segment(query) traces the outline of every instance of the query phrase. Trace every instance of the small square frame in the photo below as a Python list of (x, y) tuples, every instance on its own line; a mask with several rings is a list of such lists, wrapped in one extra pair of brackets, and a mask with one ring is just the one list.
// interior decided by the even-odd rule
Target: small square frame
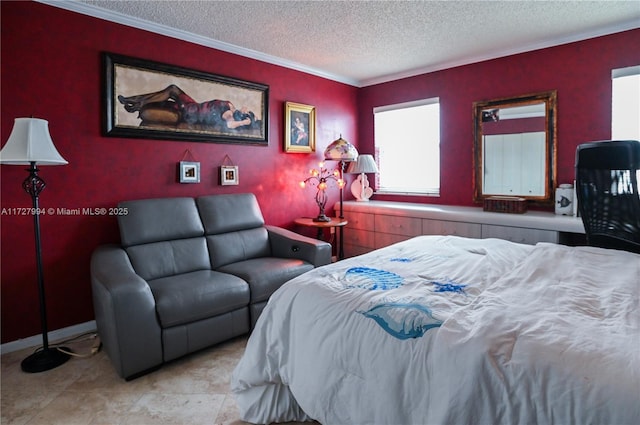
[(316, 115), (314, 106), (307, 105), (291, 102), (285, 102), (285, 152), (290, 153), (310, 153), (315, 152), (315, 133)]
[(180, 183), (200, 183), (200, 162), (180, 161), (179, 166), (178, 174)]
[(220, 166), (220, 177), (221, 185), (238, 185), (239, 183), (238, 166)]

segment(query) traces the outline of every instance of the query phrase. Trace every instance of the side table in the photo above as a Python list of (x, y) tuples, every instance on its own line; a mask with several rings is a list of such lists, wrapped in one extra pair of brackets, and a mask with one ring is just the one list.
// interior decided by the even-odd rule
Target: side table
[[(335, 218), (331, 218), (331, 221), (325, 222), (314, 221), (313, 218), (304, 217), (302, 218), (298, 218), (294, 220), (294, 223), (301, 226), (317, 228), (317, 239), (323, 240), (323, 232), (325, 228), (336, 228), (343, 227), (348, 224), (347, 220)], [(341, 237), (339, 241), (338, 259), (344, 259), (343, 238)], [(335, 236), (335, 232), (332, 232), (332, 237), (329, 241), (331, 244), (333, 241), (333, 237)]]

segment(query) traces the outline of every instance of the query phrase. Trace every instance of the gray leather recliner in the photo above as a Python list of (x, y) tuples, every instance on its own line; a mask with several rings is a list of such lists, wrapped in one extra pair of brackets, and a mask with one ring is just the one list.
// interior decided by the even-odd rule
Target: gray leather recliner
[(331, 261), (331, 247), (328, 243), (306, 237), (278, 227), (266, 225), (254, 194), (206, 195), (198, 198), (163, 198), (122, 202), (117, 206), (128, 213), (118, 217), (122, 245), (103, 245), (94, 250), (91, 262), (91, 278), (96, 322), (103, 346), (119, 375), (128, 380), (160, 367), (163, 363), (250, 331), (254, 326), (270, 295), (287, 281), (313, 268), (327, 264)]

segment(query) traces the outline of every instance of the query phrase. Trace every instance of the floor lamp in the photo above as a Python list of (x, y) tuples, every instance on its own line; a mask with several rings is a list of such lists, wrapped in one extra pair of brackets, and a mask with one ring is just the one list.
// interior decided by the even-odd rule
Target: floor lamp
[(50, 135), (47, 120), (32, 118), (16, 118), (12, 131), (7, 142), (0, 152), (0, 163), (8, 165), (29, 165), (28, 171), (29, 175), (22, 183), (23, 188), (32, 198), (37, 274), (37, 281), (39, 293), (40, 313), (43, 343), (42, 349), (25, 358), (21, 364), (22, 370), (31, 373), (43, 372), (59, 366), (69, 360), (69, 355), (58, 350), (49, 348), (42, 261), (40, 233), (39, 206), (39, 195), (46, 186), (45, 182), (39, 177), (37, 165), (63, 165), (68, 163), (56, 150)]
[[(339, 217), (342, 221), (344, 219), (343, 208), (343, 192), (345, 183), (344, 178), (345, 167), (347, 162), (355, 161), (358, 156), (358, 152), (356, 148), (347, 141), (340, 135), (339, 139), (334, 140), (324, 151), (325, 160), (332, 160), (339, 161), (340, 165), (340, 202)], [(343, 226), (339, 226), (340, 250), (338, 254), (339, 259), (344, 259), (343, 244)]]

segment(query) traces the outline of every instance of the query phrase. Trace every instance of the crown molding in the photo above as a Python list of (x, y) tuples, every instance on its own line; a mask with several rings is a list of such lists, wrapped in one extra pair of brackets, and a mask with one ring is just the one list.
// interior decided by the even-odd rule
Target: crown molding
[(139, 29), (219, 50), (298, 71), (356, 87), (360, 85), (358, 81), (345, 77), (329, 73), (322, 70), (307, 66), (299, 63), (220, 41), (146, 20), (130, 16), (73, 0), (35, 0), (36, 2), (101, 19)]
[(562, 45), (598, 37), (640, 28), (640, 24), (636, 18), (626, 21), (580, 33), (573, 34), (568, 36), (545, 40), (511, 49), (496, 51), (481, 55), (468, 57), (460, 60), (445, 62), (438, 64), (383, 76), (360, 81), (359, 87), (364, 87), (393, 81), (452, 68), (513, 55)]
[(40, 3), (101, 19), (185, 41), (294, 70), (356, 87), (365, 87), (457, 67), (508, 56), (561, 45), (634, 29), (640, 28), (638, 20), (634, 19), (567, 36), (543, 40), (514, 48), (490, 52), (481, 55), (466, 57), (459, 60), (450, 61), (368, 79), (358, 80), (334, 74), (299, 63), (195, 34), (187, 31), (180, 30), (164, 25), (101, 8), (74, 0), (34, 0)]

